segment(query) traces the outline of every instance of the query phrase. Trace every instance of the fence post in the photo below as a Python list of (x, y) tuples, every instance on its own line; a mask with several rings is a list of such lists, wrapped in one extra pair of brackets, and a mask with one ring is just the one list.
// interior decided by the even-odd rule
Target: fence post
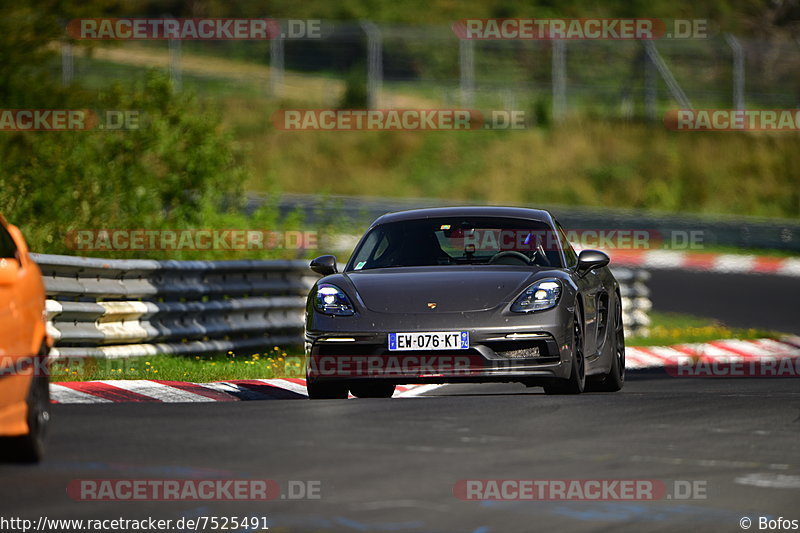
[(74, 76), (74, 65), (73, 48), (71, 42), (63, 41), (61, 48), (62, 70), (62, 85), (66, 86), (71, 84)]
[(270, 41), (270, 74), (269, 78), (270, 94), (274, 97), (279, 97), (281, 92), (284, 74), (284, 49), (283, 30), (282, 29), (275, 35), (273, 35)]
[(474, 75), (474, 42), (470, 39), (463, 38), (459, 40), (459, 55), (460, 77), (460, 98), (462, 106), (467, 107), (473, 105), (475, 88)]
[(649, 40), (642, 41), (646, 54), (653, 63), (664, 80), (674, 99), (685, 109), (692, 109), (692, 106), (688, 98), (674, 77), (656, 48), (653, 42)]
[(736, 110), (745, 110), (744, 86), (745, 82), (744, 57), (742, 46), (736, 38), (731, 33), (725, 33), (724, 36), (727, 43), (731, 49), (733, 58), (732, 72), (733, 84), (733, 105)]
[(645, 53), (643, 58), (644, 64), (644, 92), (645, 114), (646, 118), (651, 121), (655, 121), (657, 118), (656, 104), (657, 100), (657, 90), (655, 74), (655, 66), (649, 55)]
[(552, 89), (553, 95), (552, 112), (554, 121), (559, 122), (563, 119), (566, 113), (566, 50), (565, 41), (560, 39), (556, 39), (552, 41)]
[(181, 58), (181, 43), (180, 39), (173, 39), (169, 39), (169, 67), (170, 79), (176, 91), (180, 91), (182, 85), (181, 66), (180, 62)]
[(382, 36), (380, 30), (376, 24), (363, 20), (360, 24), (366, 35), (367, 39), (367, 81), (368, 107), (373, 110), (380, 105), (383, 71), (382, 64), (383, 60), (382, 55)]

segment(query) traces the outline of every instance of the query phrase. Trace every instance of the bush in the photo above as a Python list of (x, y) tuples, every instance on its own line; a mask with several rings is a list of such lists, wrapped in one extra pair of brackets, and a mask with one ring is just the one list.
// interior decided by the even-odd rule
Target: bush
[[(0, 181), (0, 204), (6, 217), (24, 227), (33, 250), (55, 253), (70, 253), (64, 241), (70, 230), (109, 228), (127, 229), (144, 228), (186, 227), (207, 222), (204, 217), (209, 210), (220, 209), (234, 214), (240, 207), (246, 171), (237, 163), (230, 138), (220, 131), (218, 121), (209, 113), (201, 111), (193, 97), (173, 92), (167, 79), (152, 73), (144, 84), (125, 92), (118, 86), (101, 93), (91, 106), (101, 114), (108, 109), (139, 111), (140, 129), (121, 131), (7, 132), (0, 137), (0, 153), (4, 166)], [(90, 107), (76, 92), (69, 107)]]

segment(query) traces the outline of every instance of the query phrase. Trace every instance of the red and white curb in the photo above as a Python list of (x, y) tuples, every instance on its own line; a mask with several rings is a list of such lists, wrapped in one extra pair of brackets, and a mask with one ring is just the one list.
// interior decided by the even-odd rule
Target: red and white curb
[[(193, 402), (222, 402), (279, 399), (305, 399), (307, 395), (304, 379), (255, 379), (199, 383), (156, 380), (112, 380), (51, 383), (50, 388), (52, 402), (61, 404), (139, 402), (184, 403)], [(631, 370), (676, 366), (688, 356), (702, 361), (715, 362), (736, 362), (740, 361), (796, 359), (800, 358), (800, 337), (790, 336), (782, 339), (722, 340), (696, 344), (683, 344), (668, 346), (626, 347), (626, 367)], [(405, 398), (418, 396), (441, 386), (437, 384), (398, 386), (393, 398)]]
[(667, 250), (614, 250), (609, 252), (613, 266), (634, 267), (653, 269), (675, 269), (724, 273), (767, 274), (794, 276), (800, 276), (800, 258), (782, 258), (750, 255), (671, 251)]
[(738, 340), (722, 340), (703, 343), (683, 344), (668, 346), (626, 347), (626, 368), (634, 370), (639, 369), (676, 366), (688, 356), (700, 361), (708, 362), (731, 363), (745, 361), (796, 359), (800, 357), (800, 337), (794, 336), (789, 336), (778, 340), (772, 339)]
[[(156, 380), (111, 380), (50, 383), (51, 402), (61, 404), (94, 403), (147, 402), (178, 403), (243, 401), (279, 399), (305, 399), (307, 395), (304, 379), (256, 379), (252, 380), (236, 380), (206, 383), (198, 383)], [(410, 385), (397, 387), (393, 398), (405, 398), (418, 396), (441, 385)]]

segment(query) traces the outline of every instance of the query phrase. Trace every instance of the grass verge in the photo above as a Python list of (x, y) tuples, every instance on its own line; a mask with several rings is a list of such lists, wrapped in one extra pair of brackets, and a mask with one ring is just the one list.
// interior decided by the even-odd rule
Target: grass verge
[(249, 355), (186, 356), (166, 355), (120, 359), (97, 359), (91, 358), (56, 361), (51, 368), (51, 381), (124, 380), (158, 380), (194, 382), (198, 383), (236, 379), (266, 379), (278, 377), (304, 377), (303, 356), (275, 347), (268, 352)]
[(716, 320), (683, 314), (656, 312), (652, 312), (650, 333), (649, 337), (631, 337), (626, 340), (626, 346), (658, 346), (688, 343), (699, 343), (722, 339), (738, 339), (779, 338), (785, 334), (775, 331), (752, 328), (731, 328)]

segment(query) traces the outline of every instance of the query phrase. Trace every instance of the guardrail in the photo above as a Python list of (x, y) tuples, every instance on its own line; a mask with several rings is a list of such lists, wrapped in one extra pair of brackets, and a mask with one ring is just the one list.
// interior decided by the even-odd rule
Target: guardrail
[[(779, 249), (800, 253), (800, 223), (796, 220), (733, 215), (708, 216), (689, 214), (657, 214), (631, 209), (596, 208), (543, 204), (529, 207), (545, 208), (552, 212), (565, 228), (579, 230), (645, 230), (663, 239), (677, 250), (688, 245), (688, 241), (669, 242), (678, 238), (684, 239), (691, 233), (697, 234), (703, 247), (724, 246), (744, 248)], [(429, 198), (386, 198), (355, 196), (334, 196), (283, 194), (279, 200), (279, 207), (283, 216), (301, 209), (306, 223), (324, 223), (330, 220), (342, 220), (365, 226), (379, 216), (389, 212), (428, 207), (480, 205), (476, 202)], [(250, 194), (247, 210), (252, 210), (266, 202), (265, 196)]]
[(645, 336), (649, 335), (650, 318), (649, 314), (652, 308), (652, 303), (650, 299), (650, 292), (647, 283), (650, 277), (650, 272), (646, 270), (619, 268), (611, 268), (620, 286), (620, 294), (622, 298), (623, 318), (626, 336)]
[[(49, 333), (56, 342), (50, 357), (94, 357), (111, 358), (171, 354), (221, 353), (240, 350), (258, 350), (276, 345), (301, 344), (306, 294), (317, 277), (308, 267), (308, 261), (184, 261), (118, 260), (37, 254), (32, 255), (42, 271), (48, 298), (46, 305)], [(646, 282), (650, 273), (640, 270), (614, 269), (620, 284), (627, 335), (645, 335), (649, 324), (650, 299)]]
[(302, 343), (303, 313), (306, 295), (317, 276), (309, 270), (307, 261), (183, 261), (119, 260), (32, 254), (42, 271), (48, 297), (47, 304), (48, 332), (56, 342), (50, 356), (134, 357), (163, 353), (214, 353), (250, 349), (256, 350), (269, 346)]

